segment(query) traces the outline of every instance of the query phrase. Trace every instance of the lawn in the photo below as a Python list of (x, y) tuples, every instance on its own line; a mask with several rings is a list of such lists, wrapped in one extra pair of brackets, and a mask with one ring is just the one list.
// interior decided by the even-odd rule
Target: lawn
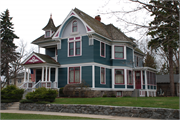
[(102, 98), (56, 98), (54, 103), (52, 104), (83, 104), (100, 105), (104, 105), (121, 106), (126, 106), (143, 107), (147, 107), (160, 108), (164, 108), (179, 109), (179, 97), (138, 97), (136, 101), (136, 97), (124, 97), (116, 98), (104, 97)]
[(76, 119), (95, 119), (93, 118), (79, 117), (74, 117), (62, 116), (48, 115), (44, 115), (30, 114), (26, 114), (12, 113), (1, 113), (1, 119), (18, 119), (16, 120), (21, 119), (50, 119), (48, 120), (57, 119), (73, 119), (71, 120)]

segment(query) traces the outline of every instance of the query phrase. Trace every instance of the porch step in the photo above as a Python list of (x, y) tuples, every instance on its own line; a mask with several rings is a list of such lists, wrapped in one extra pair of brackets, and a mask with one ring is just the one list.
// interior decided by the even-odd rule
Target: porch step
[(7, 110), (19, 110), (19, 102), (14, 102), (13, 105), (8, 107)]
[(32, 92), (32, 89), (27, 89), (24, 93), (22, 99), (26, 99), (26, 97), (25, 97), (27, 93)]
[(140, 96), (139, 93), (139, 89), (135, 89), (133, 92), (131, 97), (139, 97)]

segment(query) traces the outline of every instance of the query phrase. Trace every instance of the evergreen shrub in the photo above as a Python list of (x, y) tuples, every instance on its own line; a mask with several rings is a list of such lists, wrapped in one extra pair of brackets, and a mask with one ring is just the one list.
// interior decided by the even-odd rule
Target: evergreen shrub
[(39, 88), (32, 92), (27, 93), (26, 95), (26, 99), (29, 100), (33, 101), (34, 102), (45, 101), (49, 102), (53, 102), (57, 96), (58, 94), (57, 90), (50, 89), (44, 88), (46, 87), (43, 87)]
[(9, 102), (7, 101), (17, 102), (21, 100), (24, 92), (24, 90), (22, 89), (17, 88), (15, 85), (8, 85), (7, 87), (2, 89), (1, 92), (1, 99), (4, 103), (6, 101)]

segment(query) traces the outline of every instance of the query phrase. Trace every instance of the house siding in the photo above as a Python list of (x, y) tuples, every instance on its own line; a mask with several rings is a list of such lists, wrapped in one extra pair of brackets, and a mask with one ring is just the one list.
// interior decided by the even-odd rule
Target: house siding
[(67, 68), (59, 68), (58, 73), (58, 88), (64, 87), (67, 83), (67, 76), (68, 72), (67, 74)]
[(55, 48), (46, 48), (45, 51), (46, 55), (49, 55), (51, 57), (55, 57)]
[(82, 83), (84, 81), (87, 85), (88, 83), (88, 87), (92, 87), (92, 66), (83, 66), (82, 68), (82, 72), (80, 73), (82, 73), (81, 77), (82, 75)]

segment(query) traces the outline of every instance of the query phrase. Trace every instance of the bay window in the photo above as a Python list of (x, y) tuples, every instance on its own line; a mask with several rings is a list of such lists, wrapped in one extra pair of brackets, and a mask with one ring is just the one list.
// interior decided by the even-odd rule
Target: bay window
[(105, 68), (101, 67), (101, 84), (106, 84), (105, 79)]
[(120, 69), (115, 69), (115, 84), (124, 84), (124, 70)]
[(69, 81), (70, 85), (72, 83), (80, 83), (80, 67), (70, 67), (69, 70)]
[(115, 59), (124, 59), (124, 47), (122, 46), (115, 46), (114, 49)]

